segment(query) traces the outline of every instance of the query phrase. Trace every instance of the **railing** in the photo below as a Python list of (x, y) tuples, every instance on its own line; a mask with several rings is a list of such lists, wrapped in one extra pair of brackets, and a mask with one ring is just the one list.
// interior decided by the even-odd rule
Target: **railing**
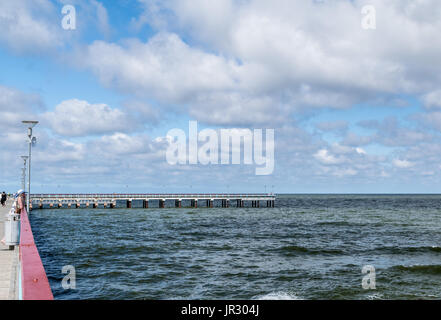
[(20, 247), (19, 258), (20, 256), (21, 276), (21, 296), (23, 300), (53, 300), (53, 295), (37, 248), (35, 244), (28, 216), (26, 209), (23, 209), (21, 213)]
[(275, 198), (274, 194), (257, 193), (253, 194), (247, 194), (32, 194), (31, 197), (33, 199), (58, 199), (62, 198), (67, 199), (95, 198), (118, 199), (125, 199), (129, 198), (136, 199), (134, 198), (143, 199), (149, 198), (151, 199), (172, 198), (170, 199), (179, 198), (235, 198), (251, 198), (260, 197), (271, 198)]

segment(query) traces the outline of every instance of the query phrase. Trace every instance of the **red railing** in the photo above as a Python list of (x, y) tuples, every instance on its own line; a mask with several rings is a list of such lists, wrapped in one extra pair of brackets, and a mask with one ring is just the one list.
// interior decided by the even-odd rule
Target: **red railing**
[(22, 300), (53, 300), (53, 295), (37, 248), (35, 244), (28, 216), (26, 209), (23, 209), (21, 213), (20, 247), (21, 280)]

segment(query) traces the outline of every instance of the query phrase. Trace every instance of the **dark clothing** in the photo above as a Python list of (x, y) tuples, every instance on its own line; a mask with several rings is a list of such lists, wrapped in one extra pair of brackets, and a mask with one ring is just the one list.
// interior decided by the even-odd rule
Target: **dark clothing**
[(2, 194), (1, 197), (1, 203), (4, 204), (5, 203), (7, 199), (7, 195), (6, 194)]

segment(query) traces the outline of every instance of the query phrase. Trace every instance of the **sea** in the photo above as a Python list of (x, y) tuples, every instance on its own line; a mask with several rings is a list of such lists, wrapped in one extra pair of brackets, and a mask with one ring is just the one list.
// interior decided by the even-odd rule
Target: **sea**
[(266, 208), (264, 203), (258, 208), (221, 208), (219, 203), (213, 208), (173, 208), (174, 203), (166, 204), (167, 208), (155, 208), (153, 202), (148, 209), (134, 208), (143, 205), (134, 203), (131, 209), (121, 207), (113, 209), (95, 208), (33, 210), (30, 216), (33, 232), (55, 299), (154, 299), (199, 299), (304, 300), (441, 299), (441, 195), (305, 195), (278, 195), (274, 208)]

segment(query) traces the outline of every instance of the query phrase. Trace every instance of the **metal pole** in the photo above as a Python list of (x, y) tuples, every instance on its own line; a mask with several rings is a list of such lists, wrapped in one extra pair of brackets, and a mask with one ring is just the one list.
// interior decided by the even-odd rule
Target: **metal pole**
[(25, 178), (26, 172), (26, 168), (25, 166), (22, 170), (22, 189), (25, 190)]
[(27, 211), (30, 212), (30, 200), (31, 192), (30, 188), (31, 178), (31, 154), (32, 136), (32, 128), (29, 128), (28, 132), (29, 140), (29, 148), (28, 173), (28, 188), (27, 207)]
[(26, 171), (27, 167), (26, 163), (28, 158), (28, 156), (21, 156), (24, 162), (24, 165), (22, 169), (22, 189), (25, 190), (26, 186)]
[(23, 120), (22, 123), (26, 124), (28, 127), (29, 148), (29, 155), (28, 162), (29, 160), (28, 167), (28, 190), (27, 203), (27, 207), (28, 213), (30, 210), (30, 202), (31, 192), (30, 188), (31, 180), (31, 149), (33, 141), (33, 140), (37, 141), (32, 136), (32, 128), (39, 123), (37, 122), (39, 121), (31, 121)]

